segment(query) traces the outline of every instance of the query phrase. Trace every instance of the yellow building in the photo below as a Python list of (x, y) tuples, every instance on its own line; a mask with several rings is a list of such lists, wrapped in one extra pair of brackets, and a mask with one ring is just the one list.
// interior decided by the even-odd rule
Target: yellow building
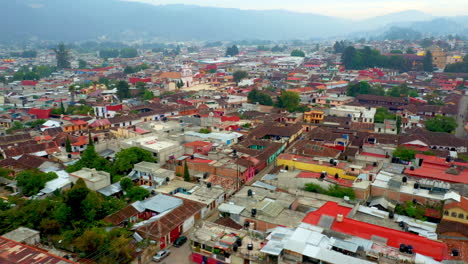
[(461, 197), (461, 201), (459, 202), (453, 202), (445, 205), (444, 207), (444, 211), (443, 220), (457, 222), (465, 224), (468, 224), (468, 199), (464, 197)]
[(325, 171), (329, 175), (338, 175), (339, 177), (344, 179), (355, 180), (356, 176), (351, 175), (347, 175), (345, 171), (346, 169), (346, 163), (339, 163), (335, 166), (328, 162), (315, 160), (313, 158), (302, 156), (290, 154), (282, 154), (278, 156), (276, 164), (278, 166), (284, 166), (285, 170), (297, 169), (307, 171), (316, 172), (320, 173)]
[(315, 111), (311, 110), (313, 111), (304, 112), (303, 119), (305, 123), (316, 123), (314, 124), (320, 123), (323, 121), (324, 117), (324, 112), (322, 111)]
[(437, 65), (435, 66), (440, 69), (444, 69), (446, 65), (447, 61), (447, 55), (440, 47), (436, 46), (432, 46), (432, 47), (428, 48), (432, 55), (432, 59), (433, 65)]

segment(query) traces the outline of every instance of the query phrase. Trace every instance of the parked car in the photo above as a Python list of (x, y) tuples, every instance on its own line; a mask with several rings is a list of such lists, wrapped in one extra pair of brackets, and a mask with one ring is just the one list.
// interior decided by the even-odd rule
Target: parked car
[(181, 246), (187, 241), (187, 237), (183, 236), (179, 237), (175, 240), (173, 244), (175, 248), (176, 246), (177, 248)]
[(170, 250), (162, 250), (158, 252), (153, 258), (154, 261), (159, 262), (168, 256), (169, 256), (170, 252)]

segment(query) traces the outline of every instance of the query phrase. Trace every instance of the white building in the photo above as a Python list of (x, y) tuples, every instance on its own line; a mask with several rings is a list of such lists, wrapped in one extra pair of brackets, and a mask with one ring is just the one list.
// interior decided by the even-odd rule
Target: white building
[(184, 153), (184, 148), (179, 142), (167, 140), (162, 140), (155, 136), (148, 136), (146, 137), (138, 138), (134, 138), (128, 139), (122, 142), (122, 147), (125, 148), (135, 147), (139, 147), (148, 151), (150, 151), (157, 160), (157, 164), (158, 163), (162, 165), (165, 164), (167, 160), (176, 158), (180, 156)]
[(350, 117), (353, 122), (374, 123), (374, 117), (376, 112), (376, 108), (368, 107), (353, 106), (345, 105), (339, 105), (341, 106), (337, 106), (330, 108), (329, 113), (329, 115), (341, 117)]
[(83, 179), (85, 183), (88, 188), (95, 191), (105, 187), (111, 184), (111, 177), (109, 173), (102, 171), (96, 171), (96, 169), (95, 169), (84, 168), (80, 170), (72, 173), (70, 173), (70, 180), (75, 184), (78, 180), (79, 179)]

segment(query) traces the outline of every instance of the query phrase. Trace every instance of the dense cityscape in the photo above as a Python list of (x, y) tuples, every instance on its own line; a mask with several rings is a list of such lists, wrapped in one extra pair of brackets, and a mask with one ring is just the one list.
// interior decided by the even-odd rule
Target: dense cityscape
[(440, 263), (455, 264), (468, 262), (468, 34), (417, 35), (408, 29), (392, 28), (385, 38), (331, 38), (316, 40), (262, 40), (129, 42), (104, 40), (80, 41), (32, 41), (0, 44), (0, 263), (120, 263), (281, 264), (304, 263)]

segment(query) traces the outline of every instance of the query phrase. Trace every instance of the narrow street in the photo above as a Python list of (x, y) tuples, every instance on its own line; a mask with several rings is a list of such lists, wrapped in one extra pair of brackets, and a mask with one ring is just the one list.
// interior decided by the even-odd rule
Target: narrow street
[(457, 118), (457, 122), (458, 126), (455, 132), (455, 135), (460, 138), (466, 138), (466, 135), (464, 127), (467, 119), (468, 98), (466, 95), (461, 98), (459, 105), (459, 108)]
[(150, 263), (154, 264), (158, 263), (159, 264), (187, 264), (192, 263), (189, 258), (191, 252), (189, 247), (190, 243), (188, 240), (184, 245), (179, 248), (177, 248), (171, 245), (168, 249), (171, 251), (170, 255), (161, 261), (159, 262), (153, 261)]

